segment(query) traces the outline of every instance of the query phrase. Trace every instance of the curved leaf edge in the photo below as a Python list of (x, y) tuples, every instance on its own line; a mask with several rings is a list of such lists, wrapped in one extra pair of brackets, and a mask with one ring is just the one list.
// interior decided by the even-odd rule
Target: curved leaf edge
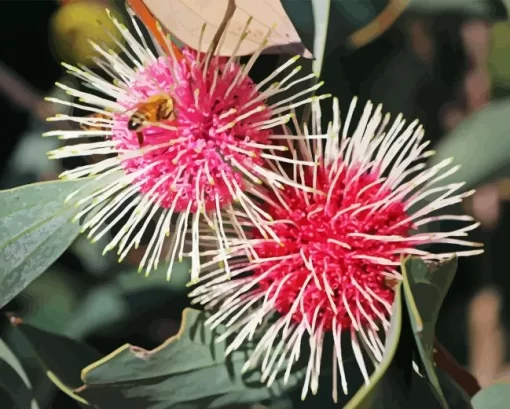
[(94, 362), (82, 369), (81, 378), (84, 383), (84, 385), (77, 389), (76, 392), (80, 392), (87, 387), (86, 380), (87, 375), (93, 370), (104, 364), (119, 355), (126, 350), (130, 350), (135, 355), (139, 354), (144, 355), (151, 355), (164, 349), (172, 343), (180, 339), (184, 334), (187, 328), (188, 315), (193, 312), (198, 312), (198, 310), (191, 308), (184, 308), (182, 315), (182, 319), (180, 327), (177, 333), (165, 340), (162, 344), (151, 350), (147, 350), (138, 346), (127, 343), (123, 345), (99, 360)]

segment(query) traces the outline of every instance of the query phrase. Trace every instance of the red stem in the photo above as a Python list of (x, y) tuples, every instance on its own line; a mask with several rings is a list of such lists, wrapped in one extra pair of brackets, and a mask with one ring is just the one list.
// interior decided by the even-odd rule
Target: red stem
[(434, 359), (437, 366), (449, 375), (452, 379), (456, 381), (459, 386), (463, 388), (470, 397), (474, 396), (481, 388), (475, 377), (468, 371), (460, 365), (458, 363), (455, 359), (439, 342), (436, 337), (434, 344), (435, 351), (434, 355)]

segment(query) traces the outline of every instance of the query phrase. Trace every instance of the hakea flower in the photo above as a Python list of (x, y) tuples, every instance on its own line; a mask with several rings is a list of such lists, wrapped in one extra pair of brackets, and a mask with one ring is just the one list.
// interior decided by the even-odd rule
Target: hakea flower
[[(429, 169), (424, 161), (434, 153), (426, 150), (429, 143), (422, 140), (424, 130), (414, 121), (403, 131), (405, 122), (400, 115), (388, 130), (389, 116), (381, 115), (381, 105), (374, 110), (372, 104), (368, 103), (353, 134), (348, 133), (356, 102), (352, 101), (342, 133), (338, 105), (334, 100), (334, 122), (328, 126), (326, 145), (317, 142), (321, 134), (319, 104), (313, 104), (312, 129), (304, 128), (302, 138), (293, 149), (293, 138), (289, 137), (288, 144), (292, 157), (317, 162), (315, 167), (294, 166), (287, 172), (276, 164), (274, 170), (314, 189), (308, 192), (288, 186), (281, 190), (268, 184), (262, 209), (273, 218), (269, 224), (279, 239), (265, 238), (259, 226), (250, 225), (248, 218), (241, 222), (248, 240), (232, 238), (228, 278), (223, 266), (218, 267), (214, 259), (206, 264), (196, 288), (192, 292), (193, 302), (202, 304), (213, 312), (207, 323), (213, 328), (223, 323), (228, 328), (221, 339), (231, 336), (227, 354), (237, 349), (247, 340), (259, 339), (254, 351), (245, 366), (247, 370), (262, 361), (262, 381), (272, 383), (279, 372), (285, 370), (285, 383), (299, 355), (302, 341), (307, 339), (311, 349), (303, 389), (303, 399), (309, 390), (315, 393), (318, 387), (324, 336), (333, 334), (333, 396), (336, 402), (338, 373), (343, 392), (347, 394), (347, 381), (344, 368), (345, 343), (349, 344), (366, 383), (369, 377), (363, 351), (378, 360), (382, 360), (384, 335), (389, 326), (395, 283), (402, 278), (399, 269), (401, 257), (411, 255), (430, 262), (443, 260), (453, 255), (464, 256), (479, 254), (484, 250), (478, 249), (436, 254), (426, 251), (421, 245), (443, 243), (480, 248), (479, 244), (459, 239), (478, 225), (469, 216), (431, 215), (435, 211), (459, 202), (473, 192), (458, 193), (463, 183), (441, 185), (441, 180), (458, 170), (447, 160)], [(455, 231), (441, 232), (423, 231), (422, 227), (438, 220), (453, 220), (470, 223)], [(235, 232), (234, 226), (226, 226), (225, 230)]]
[[(263, 182), (283, 186), (294, 182), (264, 166), (267, 159), (281, 160), (274, 153), (287, 148), (271, 144), (278, 136), (272, 132), (290, 119), (294, 108), (328, 96), (313, 97), (314, 93), (322, 83), (295, 92), (296, 86), (311, 79), (313, 75), (299, 76), (300, 67), (294, 66), (299, 57), (292, 58), (257, 85), (249, 78), (248, 73), (266, 44), (271, 30), (246, 65), (240, 65), (238, 57), (218, 57), (212, 49), (205, 53), (186, 48), (180, 51), (168, 40), (168, 54), (155, 42), (155, 52), (148, 46), (134, 17), (134, 12), (130, 12), (139, 40), (112, 17), (113, 22), (124, 38), (129, 48), (117, 43), (124, 52), (126, 59), (91, 42), (98, 55), (94, 61), (105, 74), (105, 78), (84, 67), (77, 68), (64, 63), (71, 74), (83, 80), (86, 86), (102, 94), (84, 92), (61, 84), (56, 84), (83, 103), (70, 103), (52, 98), (48, 99), (93, 113), (86, 117), (61, 115), (48, 120), (71, 120), (83, 127), (79, 130), (48, 132), (45, 136), (57, 135), (62, 139), (81, 142), (50, 152), (51, 158), (106, 155), (104, 160), (64, 172), (61, 177), (75, 179), (90, 176), (101, 178), (113, 174), (113, 182), (76, 203), (85, 206), (77, 218), (94, 213), (82, 226), (96, 242), (117, 223), (122, 227), (107, 246), (105, 252), (117, 248), (122, 260), (133, 247), (137, 248), (150, 221), (155, 220), (155, 229), (139, 267), (148, 273), (157, 267), (163, 251), (168, 252), (170, 274), (173, 261), (186, 255), (192, 256), (192, 278), (197, 279), (199, 272), (199, 243), (203, 225), (215, 232), (219, 243), (225, 253), (223, 232), (220, 211), (229, 219), (235, 219), (239, 209), (256, 223), (266, 217), (254, 201)], [(249, 19), (239, 40), (239, 45), (246, 38), (251, 20)], [(178, 214), (171, 240), (167, 242), (174, 214)], [(191, 253), (184, 253), (184, 244), (191, 242)], [(262, 227), (266, 236), (271, 237), (270, 227)], [(278, 102), (268, 102), (268, 98), (279, 95)]]

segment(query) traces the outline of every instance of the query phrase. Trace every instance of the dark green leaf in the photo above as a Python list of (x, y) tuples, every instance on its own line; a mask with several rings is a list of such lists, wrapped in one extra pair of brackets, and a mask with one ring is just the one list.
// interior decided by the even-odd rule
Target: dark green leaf
[(449, 408), (442, 392), (433, 362), (433, 351), (436, 322), (445, 296), (455, 275), (457, 267), (457, 259), (453, 258), (441, 264), (436, 269), (429, 269), (423, 261), (417, 258), (408, 258), (402, 270), (404, 281), (404, 293), (407, 307), (414, 332), (416, 343), (420, 356), (422, 366), (428, 379), (434, 387), (439, 398), (444, 408)]
[[(441, 408), (441, 402), (436, 391), (434, 386), (426, 379), (423, 378), (414, 371), (413, 370), (412, 379), (412, 383), (410, 403), (406, 408), (419, 409), (436, 409)], [(441, 387), (445, 393), (447, 402), (447, 409), (471, 409), (470, 399), (462, 389), (447, 375), (440, 370), (437, 371), (437, 372)]]
[(472, 188), (484, 183), (510, 174), (510, 122), (508, 118), (510, 114), (510, 99), (490, 103), (486, 107), (463, 122), (453, 131), (442, 139), (436, 148), (437, 154), (431, 158), (431, 165), (435, 165), (445, 159), (453, 158), (456, 165), (461, 165), (460, 170), (445, 179), (441, 180), (441, 184), (445, 185), (449, 183), (466, 182), (466, 188)]
[(70, 204), (63, 205), (67, 196), (78, 189), (84, 188), (83, 193), (89, 192), (93, 189), (100, 188), (108, 179), (104, 178), (100, 180), (58, 181), (39, 183), (0, 192), (0, 201), (2, 205), (0, 211), (0, 260), (0, 309), (12, 299), (52, 264), (71, 244), (79, 232), (80, 225), (71, 222), (72, 217), (77, 213), (77, 209)]
[(470, 401), (470, 397), (463, 388), (458, 385), (452, 378), (439, 368), (436, 368), (436, 373), (444, 396), (448, 404), (449, 409), (473, 409)]
[(86, 345), (66, 337), (35, 328), (16, 319), (11, 319), (15, 330), (19, 332), (25, 339), (29, 343), (46, 374), (53, 383), (66, 394), (82, 403), (86, 403), (84, 399), (74, 394), (73, 390), (82, 385), (80, 374), (81, 369), (102, 357), (97, 351)]
[(336, 0), (282, 0), (282, 4), (306, 47), (311, 50), (315, 58), (322, 62), (323, 57), (340, 46), (360, 47), (370, 42), (385, 31), (398, 17), (407, 6), (410, 0), (358, 0), (354, 1)]
[(323, 60), (325, 56), (327, 41), (329, 20), (330, 6), (331, 0), (308, 0), (302, 1), (282, 0), (282, 4), (295, 27), (306, 48), (312, 51), (314, 58), (313, 67), (313, 71), (320, 75), (322, 67)]
[(276, 398), (299, 383), (303, 374), (302, 370), (296, 371), (292, 374), (287, 385), (283, 384), (282, 378), (277, 379), (271, 388), (259, 383), (260, 373), (255, 370), (241, 375), (241, 369), (247, 358), (248, 350), (240, 350), (225, 358), (226, 342), (214, 342), (218, 334), (203, 326), (204, 314), (192, 309), (186, 309), (183, 314), (183, 322), (179, 333), (154, 350), (148, 351), (128, 344), (120, 348), (108, 356), (84, 369), (82, 375), (85, 385), (77, 392), (90, 402), (104, 409), (112, 407), (121, 407), (125, 409), (161, 409), (197, 407), (204, 408), (218, 408), (234, 404), (253, 403), (268, 399)]
[(412, 350), (408, 341), (412, 335), (407, 316), (403, 312), (402, 286), (401, 282), (396, 287), (390, 327), (386, 339), (384, 356), (380, 364), (370, 378), (370, 383), (361, 388), (345, 407), (345, 409), (374, 409), (379, 408), (408, 409), (411, 390), (412, 364)]
[[(18, 360), (5, 343), (0, 338), (0, 392), (3, 390), (9, 397), (17, 409), (38, 409), (39, 407), (33, 396), (32, 387), (30, 382), (23, 368)], [(0, 399), (1, 406), (3, 409), (5, 404), (7, 403)], [(2, 397), (1, 393), (0, 398)]]
[(496, 384), (483, 389), (476, 394), (472, 399), (472, 403), (473, 409), (506, 409), (509, 407), (510, 397), (510, 385), (504, 384)]
[(508, 12), (504, 4), (509, 0), (422, 0), (411, 0), (408, 11), (412, 13), (423, 14), (437, 14), (451, 12), (471, 17), (475, 17), (492, 21), (508, 19)]

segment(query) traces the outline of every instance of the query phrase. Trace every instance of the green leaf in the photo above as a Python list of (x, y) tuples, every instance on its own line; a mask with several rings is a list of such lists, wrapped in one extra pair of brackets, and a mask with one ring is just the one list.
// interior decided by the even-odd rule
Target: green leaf
[(407, 340), (412, 337), (408, 319), (403, 313), (402, 284), (398, 283), (395, 292), (395, 298), (392, 311), (390, 327), (387, 334), (385, 345), (385, 351), (381, 362), (370, 378), (369, 384), (360, 388), (344, 409), (374, 409), (379, 408), (408, 409), (408, 401), (411, 390), (412, 364), (412, 350)]
[(198, 407), (203, 408), (217, 408), (235, 404), (252, 403), (275, 398), (297, 385), (303, 377), (304, 370), (295, 371), (290, 378), (288, 384), (284, 385), (281, 377), (269, 388), (259, 382), (261, 372), (255, 370), (241, 375), (241, 369), (247, 358), (248, 349), (233, 352), (229, 357), (225, 357), (226, 342), (215, 342), (218, 333), (210, 331), (204, 324), (205, 315), (197, 310), (186, 309), (183, 314), (183, 322), (179, 333), (154, 350), (150, 351), (127, 344), (120, 348), (101, 360), (92, 364), (83, 370), (82, 375), (85, 385), (76, 392), (90, 402), (103, 408), (118, 407), (125, 409), (161, 409)]
[(422, 366), (429, 381), (434, 387), (443, 407), (449, 408), (442, 392), (433, 362), (433, 353), (436, 323), (443, 301), (456, 273), (457, 265), (457, 259), (453, 258), (444, 262), (433, 269), (429, 269), (425, 263), (418, 258), (410, 258), (405, 261), (402, 271), (403, 277), (404, 295), (412, 326), (414, 331), (416, 343), (420, 356)]
[(444, 137), (436, 148), (437, 154), (432, 157), (430, 162), (432, 166), (448, 158), (454, 158), (454, 165), (461, 165), (460, 170), (441, 181), (442, 186), (451, 183), (466, 182), (465, 189), (475, 187), (483, 183), (491, 181), (510, 174), (510, 123), (508, 119), (510, 114), (510, 99), (493, 102), (461, 123), (454, 131)]
[(438, 14), (450, 12), (457, 13), (462, 15), (484, 19), (491, 21), (504, 20), (508, 18), (508, 0), (411, 0), (409, 7), (409, 12), (419, 14)]
[(507, 409), (510, 401), (510, 385), (502, 384), (496, 384), (483, 389), (476, 394), (472, 399), (473, 409)]
[(66, 197), (78, 189), (84, 189), (83, 194), (89, 193), (94, 189), (100, 188), (109, 178), (104, 178), (99, 180), (84, 179), (79, 181), (58, 181), (46, 182), (28, 185), (0, 192), (0, 201), (2, 205), (0, 211), (0, 261), (0, 308), (4, 306), (50, 266), (71, 244), (79, 232), (79, 224), (70, 222), (72, 218), (79, 210), (70, 204), (64, 205)]
[(461, 387), (447, 374), (442, 370), (436, 367), (436, 373), (444, 396), (448, 404), (449, 409), (472, 409), (471, 401), (470, 397), (465, 390)]
[(337, 48), (343, 46), (358, 48), (367, 44), (383, 33), (397, 19), (408, 4), (410, 0), (358, 0), (354, 1), (336, 0), (282, 0), (282, 4), (305, 46), (310, 50), (321, 65), (324, 57)]
[(15, 329), (30, 345), (41, 366), (48, 377), (59, 389), (71, 397), (82, 403), (87, 403), (84, 399), (74, 393), (74, 389), (82, 385), (80, 374), (81, 369), (87, 365), (101, 358), (101, 354), (90, 347), (79, 342), (66, 337), (39, 329), (23, 323), (19, 319), (12, 318), (11, 321)]
[(431, 358), (435, 335), (435, 328), (441, 306), (455, 276), (457, 268), (457, 258), (452, 258), (434, 267), (428, 267), (420, 258), (408, 258), (405, 263), (403, 269), (404, 283), (404, 292), (406, 299), (407, 306), (410, 312), (411, 322), (430, 358)]
[[(0, 393), (2, 388), (9, 396), (17, 409), (39, 409), (39, 407), (33, 396), (32, 386), (22, 366), (19, 361), (6, 344), (0, 338)], [(5, 402), (1, 401), (4, 408)]]

